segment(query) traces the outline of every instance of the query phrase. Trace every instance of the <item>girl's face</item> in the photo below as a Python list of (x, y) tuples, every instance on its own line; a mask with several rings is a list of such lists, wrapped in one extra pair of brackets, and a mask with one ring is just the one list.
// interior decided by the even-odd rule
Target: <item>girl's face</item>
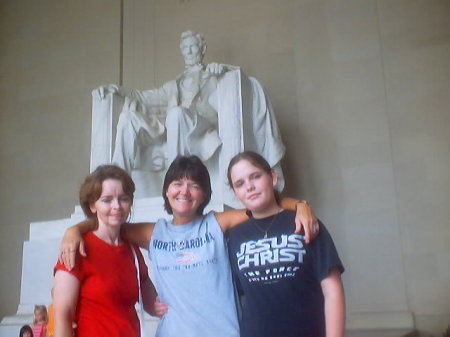
[(172, 181), (169, 185), (166, 192), (166, 196), (172, 209), (174, 217), (174, 223), (178, 225), (177, 220), (182, 218), (184, 222), (191, 222), (197, 215), (197, 211), (200, 206), (205, 200), (205, 193), (199, 184), (193, 180), (186, 178)]
[(37, 322), (44, 322), (46, 317), (45, 318), (45, 313), (41, 310), (36, 310), (34, 313), (36, 323)]
[(22, 337), (31, 337), (31, 332), (29, 331), (25, 331), (24, 333), (23, 331)]
[(128, 219), (132, 204), (132, 199), (123, 192), (123, 187), (121, 181), (114, 179), (105, 179), (102, 184), (102, 193), (98, 200), (90, 206), (92, 213), (96, 214), (98, 219), (99, 225), (106, 226), (119, 227)]
[(274, 191), (274, 187), (277, 181), (277, 176), (273, 171), (271, 174), (254, 165), (249, 161), (245, 159), (242, 159), (235, 164), (231, 169), (230, 175), (231, 177), (232, 187), (236, 196), (247, 209), (256, 213), (262, 213), (270, 207), (276, 206), (276, 201)]

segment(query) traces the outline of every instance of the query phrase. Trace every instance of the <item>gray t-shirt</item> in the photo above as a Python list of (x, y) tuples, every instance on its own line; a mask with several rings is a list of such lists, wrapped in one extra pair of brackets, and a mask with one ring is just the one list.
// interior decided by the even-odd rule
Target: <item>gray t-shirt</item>
[(155, 337), (170, 337), (174, 336), (193, 337), (239, 337), (239, 329), (236, 304), (226, 243), (223, 234), (213, 212), (203, 216), (199, 216), (191, 223), (177, 226), (164, 219), (159, 219), (155, 226), (149, 248), (149, 256), (152, 262), (152, 272), (161, 301), (169, 305), (168, 313), (161, 319)]

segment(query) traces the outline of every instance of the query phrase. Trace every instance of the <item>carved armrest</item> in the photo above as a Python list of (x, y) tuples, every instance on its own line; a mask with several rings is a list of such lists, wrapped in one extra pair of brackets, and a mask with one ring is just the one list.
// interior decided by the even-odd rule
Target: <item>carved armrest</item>
[(92, 118), (91, 141), (91, 148), (90, 169), (91, 173), (99, 165), (111, 163), (116, 132), (116, 127), (119, 115), (122, 110), (124, 103), (124, 97), (115, 94), (109, 93), (102, 99), (94, 96), (92, 102)]

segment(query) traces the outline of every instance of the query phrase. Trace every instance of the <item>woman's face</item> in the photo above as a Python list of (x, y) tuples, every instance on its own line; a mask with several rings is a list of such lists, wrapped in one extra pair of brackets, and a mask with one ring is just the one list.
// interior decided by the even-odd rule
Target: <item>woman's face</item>
[(177, 219), (183, 219), (183, 222), (188, 222), (194, 219), (197, 215), (197, 211), (200, 206), (205, 200), (205, 193), (199, 184), (193, 180), (186, 178), (175, 180), (170, 183), (167, 189), (166, 194), (174, 216), (174, 223), (177, 224)]
[(22, 335), (22, 337), (31, 337), (32, 336), (30, 331), (24, 331)]
[(274, 190), (277, 180), (276, 174), (271, 174), (254, 165), (249, 161), (245, 159), (242, 159), (235, 164), (231, 169), (231, 177), (232, 187), (236, 196), (247, 209), (253, 212), (264, 212), (265, 209), (273, 206), (276, 202)]
[(100, 198), (91, 205), (91, 211), (98, 217), (99, 226), (102, 225), (115, 227), (119, 227), (128, 219), (132, 204), (132, 199), (123, 192), (123, 187), (121, 181), (114, 179), (105, 179), (102, 184), (102, 192)]

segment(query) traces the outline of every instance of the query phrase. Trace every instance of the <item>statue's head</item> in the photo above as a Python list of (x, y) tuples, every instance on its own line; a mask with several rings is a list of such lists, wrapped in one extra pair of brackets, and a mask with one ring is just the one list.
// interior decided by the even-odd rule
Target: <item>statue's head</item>
[(186, 66), (191, 66), (197, 64), (201, 64), (204, 56), (206, 52), (206, 43), (203, 36), (201, 34), (190, 31), (186, 31), (181, 34), (180, 49), (181, 53), (184, 58)]

